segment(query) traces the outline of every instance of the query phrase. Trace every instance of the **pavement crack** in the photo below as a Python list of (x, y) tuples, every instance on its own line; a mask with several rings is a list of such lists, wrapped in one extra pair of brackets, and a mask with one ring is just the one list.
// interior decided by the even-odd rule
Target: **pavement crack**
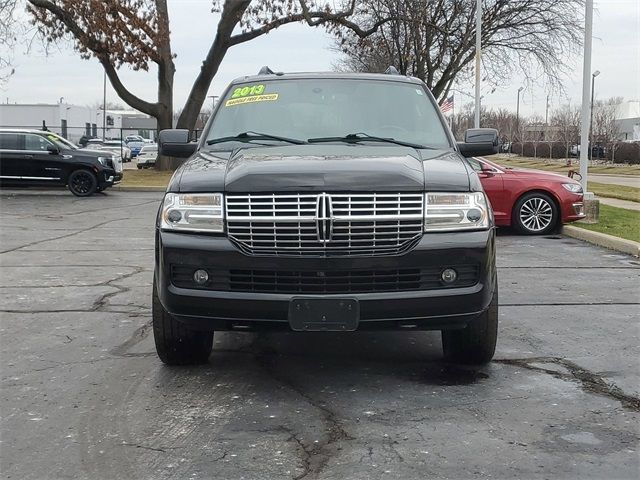
[[(620, 388), (607, 382), (599, 375), (583, 368), (568, 360), (560, 357), (531, 357), (533, 358), (513, 359), (493, 359), (494, 362), (502, 364), (515, 366), (545, 373), (562, 380), (578, 382), (582, 390), (591, 393), (619, 401), (624, 408), (636, 412), (640, 412), (640, 398), (623, 392)], [(560, 371), (533, 364), (554, 364), (565, 368), (567, 372)]]
[(307, 403), (320, 412), (322, 421), (325, 425), (325, 439), (314, 443), (310, 446), (306, 445), (304, 441), (287, 429), (291, 436), (298, 446), (303, 467), (303, 472), (293, 478), (299, 480), (310, 478), (318, 478), (328, 462), (340, 448), (336, 445), (342, 441), (356, 439), (348, 433), (339, 417), (324, 403), (310, 395), (300, 387), (281, 375), (276, 371), (272, 355), (265, 351), (255, 356), (257, 362), (269, 376), (299, 396)]
[(68, 238), (94, 229), (108, 224), (120, 220), (118, 219), (113, 219), (111, 220), (105, 221), (86, 228), (82, 229), (63, 235), (44, 239), (28, 243), (20, 246), (5, 250), (1, 251), (0, 250), (0, 254), (8, 253), (22, 249), (28, 247), (37, 245), (43, 243), (60, 239)]
[(107, 293), (100, 296), (94, 303), (92, 310), (95, 311), (102, 311), (107, 305), (109, 299), (119, 294), (128, 292), (131, 289), (115, 283), (127, 279), (144, 271), (144, 267), (131, 267), (132, 271), (128, 273), (120, 275), (115, 278), (105, 281), (96, 286), (108, 286), (116, 289), (116, 291)]
[(121, 445), (124, 446), (128, 446), (137, 448), (142, 449), (159, 452), (165, 453), (167, 449), (171, 449), (167, 447), (160, 448), (158, 447), (153, 447), (140, 444), (123, 442)]
[[(135, 355), (128, 353), (128, 350), (148, 337), (148, 336), (152, 330), (152, 321), (149, 321), (135, 330), (129, 339), (113, 348), (109, 352), (111, 355), (123, 357), (133, 356)], [(135, 356), (148, 356), (148, 354), (136, 354)]]

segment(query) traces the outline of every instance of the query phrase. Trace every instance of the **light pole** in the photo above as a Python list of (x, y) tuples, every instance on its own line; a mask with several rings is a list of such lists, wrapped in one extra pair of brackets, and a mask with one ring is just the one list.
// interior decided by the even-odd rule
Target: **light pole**
[(211, 96), (207, 96), (207, 98), (211, 98), (212, 100), (212, 114), (216, 104), (216, 99), (220, 97), (217, 95), (209, 95)]
[(545, 125), (548, 125), (548, 121), (549, 103), (549, 95), (547, 95), (546, 100), (545, 118)]
[(593, 150), (592, 139), (593, 112), (594, 98), (594, 94), (595, 78), (600, 74), (600, 70), (596, 70), (596, 71), (592, 73), (591, 91), (590, 112), (589, 135), (589, 158), (592, 159)]
[[(519, 132), (519, 118), (520, 98), (520, 93), (525, 88), (521, 86), (517, 91), (517, 103), (516, 118), (516, 122), (515, 135), (518, 136)], [(511, 144), (512, 142), (513, 144), (513, 138), (512, 140)]]
[(106, 132), (106, 70), (104, 71), (103, 82), (103, 109), (102, 107), (103, 113), (103, 124), (102, 133), (103, 133), (102, 137), (103, 141), (105, 140)]
[(481, 35), (482, 13), (482, 0), (476, 0), (476, 34), (475, 57), (475, 111), (474, 128), (480, 128), (480, 103), (481, 99), (480, 86), (481, 77), (480, 73), (481, 65)]
[(582, 95), (581, 118), (580, 149), (580, 169), (581, 182), (584, 192), (587, 193), (588, 158), (588, 146), (590, 127), (590, 114), (589, 107), (590, 89), (589, 77), (591, 73), (592, 32), (593, 22), (593, 0), (586, 0), (585, 5), (584, 51), (583, 60), (583, 78)]

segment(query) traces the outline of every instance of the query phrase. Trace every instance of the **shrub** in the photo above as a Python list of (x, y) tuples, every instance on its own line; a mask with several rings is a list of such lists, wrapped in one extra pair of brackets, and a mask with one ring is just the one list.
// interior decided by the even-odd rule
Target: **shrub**
[[(635, 142), (631, 143), (620, 143), (615, 146), (615, 156), (614, 163), (636, 164), (640, 164), (640, 142)], [(607, 155), (608, 160), (613, 160), (613, 148), (609, 148)]]

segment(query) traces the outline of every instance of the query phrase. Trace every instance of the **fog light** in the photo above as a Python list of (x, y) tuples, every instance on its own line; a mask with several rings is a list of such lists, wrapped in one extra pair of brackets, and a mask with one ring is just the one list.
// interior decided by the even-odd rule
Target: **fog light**
[(454, 283), (457, 279), (457, 273), (454, 269), (448, 268), (441, 273), (441, 278), (444, 283), (449, 284)]
[(180, 211), (176, 210), (173, 210), (168, 213), (167, 220), (172, 223), (176, 223), (178, 222), (182, 219), (182, 215)]
[(470, 209), (467, 213), (467, 219), (471, 222), (475, 223), (479, 221), (482, 217), (482, 212), (478, 209)]
[(200, 269), (194, 272), (193, 278), (194, 280), (197, 284), (201, 285), (205, 284), (208, 280), (208, 273), (206, 270)]

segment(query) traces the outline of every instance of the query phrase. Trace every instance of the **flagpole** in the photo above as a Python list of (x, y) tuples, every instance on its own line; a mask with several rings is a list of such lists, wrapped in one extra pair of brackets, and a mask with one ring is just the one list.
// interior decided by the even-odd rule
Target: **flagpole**
[(452, 93), (452, 111), (450, 121), (450, 128), (455, 138), (455, 134), (453, 131), (453, 121), (455, 114), (455, 93)]

